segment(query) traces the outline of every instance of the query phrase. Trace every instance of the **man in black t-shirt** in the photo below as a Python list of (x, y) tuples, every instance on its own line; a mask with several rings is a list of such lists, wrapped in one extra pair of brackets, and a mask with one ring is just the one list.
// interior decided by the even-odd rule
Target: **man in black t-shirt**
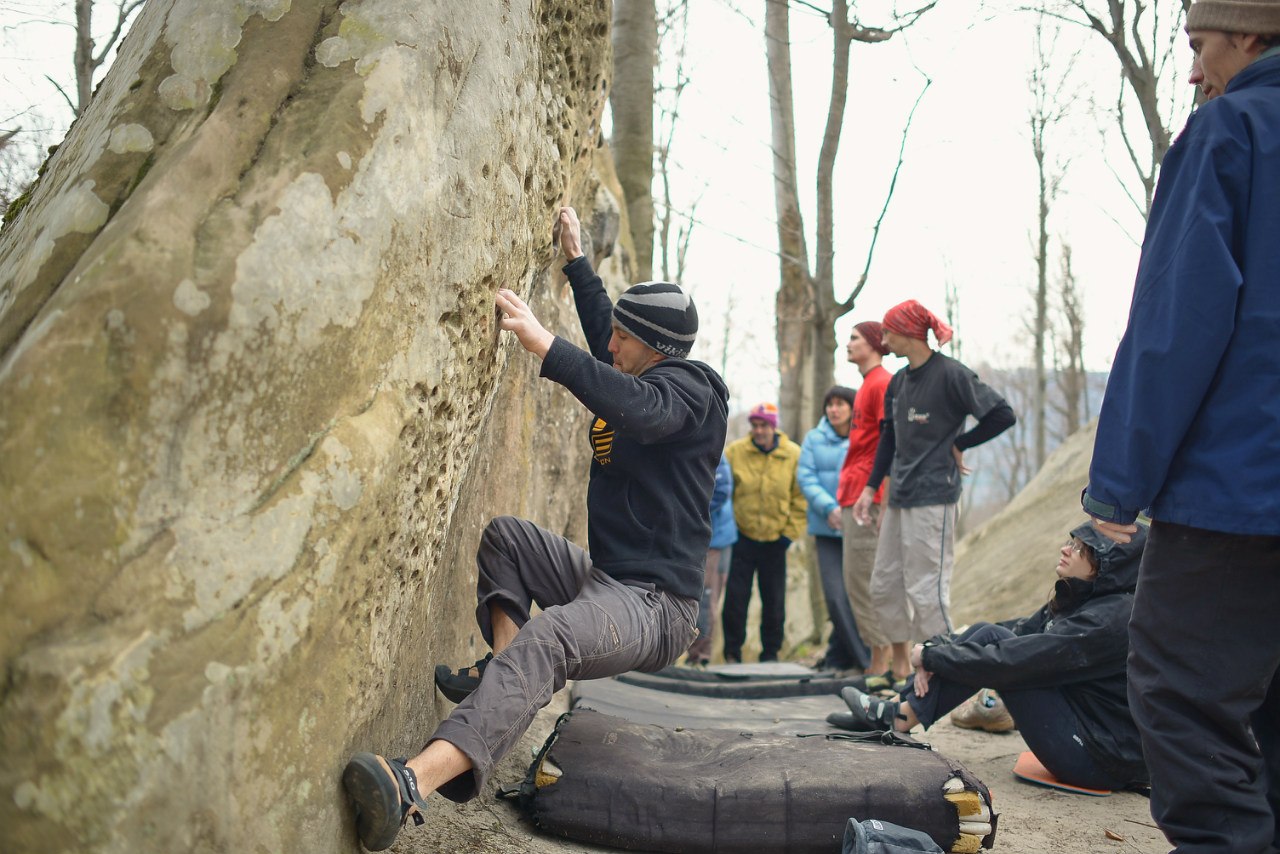
[[(931, 349), (926, 336), (931, 328), (940, 346), (951, 339), (952, 329), (913, 299), (890, 309), (883, 321), (883, 343), (896, 355), (907, 358), (909, 364), (892, 378), (886, 392), (882, 429), (872, 473), (854, 508), (854, 516), (869, 525), (871, 500), (887, 473), (890, 477), (888, 505), (882, 516), (870, 591), (881, 629), (904, 659), (909, 643), (952, 631), (949, 608), (956, 508), (961, 492), (961, 476), (969, 471), (963, 463), (963, 451), (989, 440), (1013, 425), (1016, 419), (1008, 403), (963, 364)], [(968, 415), (979, 419), (975, 428), (962, 433)]]

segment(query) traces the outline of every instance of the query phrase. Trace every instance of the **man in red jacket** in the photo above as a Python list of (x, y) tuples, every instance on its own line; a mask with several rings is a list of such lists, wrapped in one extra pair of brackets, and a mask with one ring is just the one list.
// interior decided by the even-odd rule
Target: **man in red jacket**
[(856, 395), (848, 449), (841, 471), (837, 499), (842, 508), (843, 530), (843, 578), (861, 638), (873, 653), (867, 672), (867, 690), (874, 691), (889, 687), (896, 678), (905, 679), (912, 671), (905, 655), (899, 656), (890, 670), (890, 644), (880, 629), (870, 597), (870, 582), (876, 552), (879, 510), (883, 489), (876, 494), (872, 511), (874, 523), (866, 526), (853, 517), (852, 509), (866, 483), (874, 462), (884, 408), (884, 395), (892, 375), (882, 366), (882, 358), (890, 352), (883, 343), (881, 323), (873, 320), (856, 323), (846, 348), (848, 361), (857, 366), (864, 380)]

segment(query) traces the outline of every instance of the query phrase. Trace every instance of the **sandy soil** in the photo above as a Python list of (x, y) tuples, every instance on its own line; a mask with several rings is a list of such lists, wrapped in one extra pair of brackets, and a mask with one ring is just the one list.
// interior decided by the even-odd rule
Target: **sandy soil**
[[(946, 720), (919, 737), (943, 753), (963, 763), (991, 788), (999, 825), (994, 851), (1015, 854), (1086, 854), (1115, 851), (1130, 854), (1162, 854), (1170, 849), (1150, 818), (1148, 801), (1140, 795), (1120, 792), (1102, 798), (1071, 794), (1023, 783), (1012, 776), (1011, 770), (1017, 756), (1027, 748), (1017, 733), (996, 735), (959, 729)], [(397, 854), (539, 854), (543, 852), (602, 852), (616, 850), (572, 843), (542, 835), (511, 805), (488, 793), (463, 806), (455, 805), (437, 795), (430, 798), (432, 809), (423, 827), (407, 827), (391, 850)], [(511, 786), (521, 778), (531, 758), (531, 750), (542, 743), (567, 701), (567, 690), (539, 715), (534, 726), (494, 775), (498, 786)], [(1107, 830), (1123, 838), (1119, 840), (1108, 838)]]

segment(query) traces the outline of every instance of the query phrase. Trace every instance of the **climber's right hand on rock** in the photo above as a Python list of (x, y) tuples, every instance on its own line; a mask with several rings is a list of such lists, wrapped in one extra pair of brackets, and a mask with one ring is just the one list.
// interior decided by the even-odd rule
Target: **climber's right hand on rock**
[(495, 299), (495, 304), (502, 315), (499, 322), (501, 329), (515, 333), (520, 343), (525, 349), (541, 358), (545, 357), (555, 337), (542, 326), (527, 304), (511, 290), (503, 288), (498, 290)]
[(572, 261), (583, 256), (581, 241), (581, 226), (578, 216), (573, 208), (568, 206), (562, 206), (559, 211), (558, 225), (560, 242), (566, 261)]

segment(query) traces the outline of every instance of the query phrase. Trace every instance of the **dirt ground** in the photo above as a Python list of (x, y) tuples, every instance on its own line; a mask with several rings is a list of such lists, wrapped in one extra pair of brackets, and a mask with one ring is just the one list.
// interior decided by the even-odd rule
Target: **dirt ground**
[[(998, 735), (959, 729), (947, 719), (919, 737), (948, 756), (961, 762), (991, 789), (999, 822), (994, 851), (1017, 854), (1092, 854), (1115, 851), (1130, 854), (1163, 854), (1170, 849), (1150, 818), (1148, 800), (1139, 794), (1117, 793), (1104, 797), (1076, 795), (1023, 783), (1012, 776), (1011, 770), (1017, 756), (1027, 748), (1017, 733)], [(391, 850), (397, 854), (542, 854), (546, 852), (603, 852), (617, 850), (574, 843), (540, 834), (510, 803), (497, 800), (490, 791), (466, 805), (455, 805), (435, 794), (428, 800), (432, 808), (423, 827), (407, 827)], [(540, 713), (533, 727), (494, 775), (496, 786), (511, 786), (521, 779), (531, 759), (532, 750), (544, 741), (558, 715), (567, 708), (567, 689)], [(1108, 838), (1107, 830), (1123, 838), (1119, 840)]]

